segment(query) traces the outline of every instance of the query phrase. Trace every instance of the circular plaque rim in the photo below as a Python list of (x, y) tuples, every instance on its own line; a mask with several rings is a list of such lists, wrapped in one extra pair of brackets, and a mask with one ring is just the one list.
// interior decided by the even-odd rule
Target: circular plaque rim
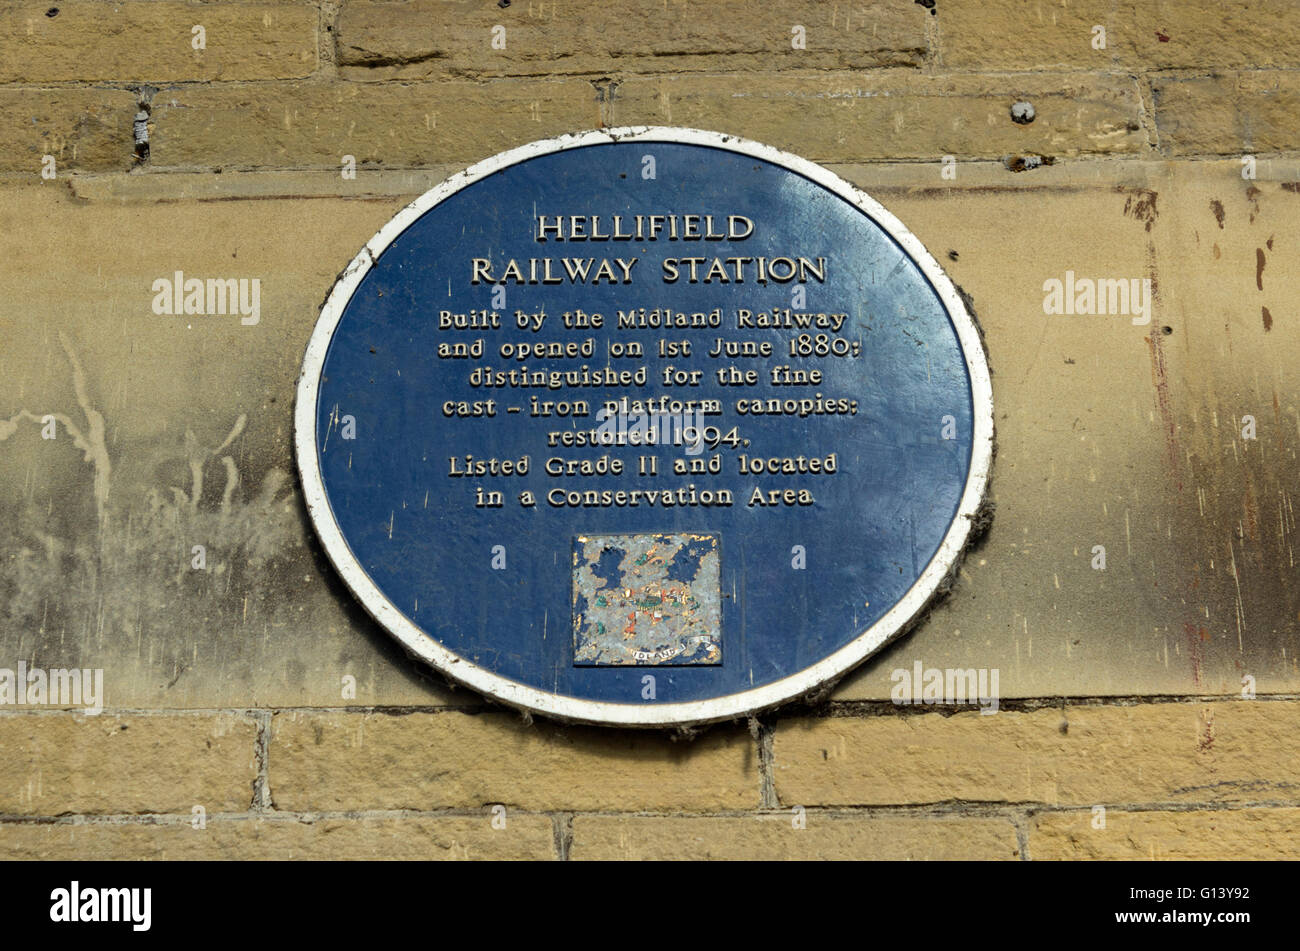
[[(443, 181), (401, 210), (371, 238), (339, 276), (326, 299), (307, 346), (295, 397), (295, 453), (309, 517), (331, 563), (359, 603), (407, 652), (453, 680), (508, 705), (560, 719), (601, 725), (665, 727), (734, 719), (796, 699), (840, 678), (908, 629), (932, 599), (964, 551), (985, 496), (993, 459), (994, 420), (990, 373), (980, 331), (950, 279), (925, 247), (900, 221), (866, 193), (818, 164), (773, 147), (720, 132), (665, 126), (632, 126), (565, 134), (510, 149), (475, 164)], [(884, 230), (915, 263), (941, 300), (956, 331), (970, 379), (973, 409), (973, 435), (968, 476), (957, 511), (938, 549), (914, 583), (882, 617), (847, 644), (806, 668), (766, 685), (710, 699), (681, 702), (616, 703), (562, 696), (512, 680), (451, 652), (409, 620), (376, 585), (353, 554), (334, 517), (321, 474), (316, 443), (318, 386), (331, 339), (356, 289), (385, 249), (422, 215), (457, 192), (504, 168), (547, 154), (594, 145), (622, 142), (667, 142), (711, 147), (756, 157), (804, 177), (846, 200)]]

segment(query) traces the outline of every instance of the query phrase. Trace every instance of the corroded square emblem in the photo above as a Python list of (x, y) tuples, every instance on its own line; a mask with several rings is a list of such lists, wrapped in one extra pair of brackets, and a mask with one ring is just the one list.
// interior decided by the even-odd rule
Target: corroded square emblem
[(575, 666), (717, 665), (722, 662), (719, 536), (711, 534), (649, 534), (576, 536), (573, 549), (573, 606)]

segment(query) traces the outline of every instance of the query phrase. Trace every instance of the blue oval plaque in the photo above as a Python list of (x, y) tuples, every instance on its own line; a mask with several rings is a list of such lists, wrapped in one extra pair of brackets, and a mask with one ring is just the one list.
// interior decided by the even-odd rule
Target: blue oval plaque
[(580, 721), (640, 725), (684, 724), (734, 717), (789, 700), (834, 680), (906, 628), (956, 565), (990, 474), (993, 432), (991, 390), (979, 332), (948, 279), (918, 241), (875, 201), (821, 167), (765, 146), (699, 130), (648, 128), (585, 133), (517, 148), (466, 170), (411, 204), (370, 241), (333, 287), (308, 348), (295, 411), (298, 458), (311, 519), (333, 564), (371, 615), (415, 655), (458, 681), (515, 706)]

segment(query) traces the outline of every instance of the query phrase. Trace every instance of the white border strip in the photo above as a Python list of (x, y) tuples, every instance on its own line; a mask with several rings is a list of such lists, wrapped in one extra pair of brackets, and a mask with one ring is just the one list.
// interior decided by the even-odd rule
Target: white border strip
[[(325, 551), (350, 590), (372, 616), (412, 654), (454, 680), (515, 707), (572, 721), (627, 726), (666, 726), (704, 723), (736, 718), (797, 698), (839, 677), (885, 645), (921, 613), (965, 548), (990, 476), (993, 453), (993, 408), (990, 375), (979, 331), (953, 285), (920, 241), (870, 196), (819, 165), (771, 147), (716, 132), (670, 127), (626, 127), (565, 135), (524, 145), (485, 160), (448, 179), (404, 208), (369, 241), (339, 277), (327, 299), (307, 347), (294, 408), (296, 454), (308, 511)], [(626, 141), (683, 143), (711, 147), (757, 157), (801, 175), (851, 203), (882, 227), (916, 263), (941, 299), (957, 331), (972, 384), (974, 434), (968, 479), (955, 517), (936, 554), (914, 584), (890, 610), (852, 642), (810, 667), (764, 686), (710, 700), (657, 704), (614, 703), (559, 696), (509, 679), (454, 654), (416, 626), (378, 588), (353, 555), (338, 526), (325, 492), (316, 446), (318, 384), (331, 338), (356, 288), (382, 252), (421, 215), (460, 190), (497, 171), (539, 156), (580, 147)]]

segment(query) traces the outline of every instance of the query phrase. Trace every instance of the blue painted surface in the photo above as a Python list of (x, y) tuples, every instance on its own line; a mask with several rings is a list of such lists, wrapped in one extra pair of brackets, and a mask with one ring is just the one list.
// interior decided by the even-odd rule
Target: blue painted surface
[[(970, 382), (955, 331), (934, 289), (888, 234), (845, 200), (779, 165), (705, 146), (633, 142), (554, 152), (497, 172), (433, 207), (394, 241), (359, 285), (334, 334), (323, 370), (317, 411), (320, 466), (333, 514), (360, 565), (400, 611), (448, 650), (513, 680), (564, 696), (642, 704), (642, 676), (655, 674), (657, 703), (709, 699), (769, 683), (813, 664), (860, 635), (904, 594), (934, 555), (954, 516), (967, 478), (973, 425)], [(636, 532), (709, 532), (722, 538), (723, 663), (717, 667), (580, 667), (573, 664), (571, 561), (574, 535)], [(723, 400), (725, 414), (708, 422), (739, 427), (748, 449), (724, 449), (722, 476), (674, 477), (671, 460), (684, 458), (681, 447), (547, 448), (547, 430), (595, 428), (596, 419), (530, 419), (527, 398), (601, 400), (665, 395)], [(849, 312), (839, 336), (863, 344), (858, 359), (786, 359), (790, 330), (735, 330), (733, 310), (790, 307), (791, 285), (662, 283), (660, 261), (685, 256), (826, 256), (827, 283), (808, 282), (805, 311)], [(596, 336), (599, 368), (604, 339), (644, 340), (649, 368), (647, 392), (585, 388), (583, 392), (471, 387), (466, 379), (473, 366), (521, 367), (495, 354), (502, 341), (581, 339)], [(501, 331), (439, 331), (438, 311), (491, 310), (491, 286), (470, 284), (470, 258), (491, 257), (498, 272), (506, 259), (569, 255), (639, 257), (631, 285), (508, 286)], [(755, 221), (755, 233), (745, 241), (537, 243), (534, 214), (743, 214)], [(673, 489), (688, 484), (734, 492), (733, 507), (552, 508), (544, 499), (548, 489)], [(809, 391), (858, 400), (857, 416), (739, 417), (731, 409), (736, 398), (802, 397)], [(721, 330), (612, 331), (617, 310), (645, 306), (692, 312), (723, 308)], [(542, 465), (549, 456), (596, 459), (607, 451), (624, 459), (631, 474), (641, 453), (659, 456), (659, 477), (548, 478)], [(737, 451), (765, 457), (838, 454), (838, 475), (737, 475)], [(448, 478), (448, 458), (467, 454), (479, 459), (532, 457), (528, 477)], [(772, 341), (774, 359), (723, 361), (704, 357), (716, 337)], [(810, 487), (817, 499), (813, 506), (749, 507), (754, 488)], [(770, 387), (765, 370), (776, 363), (825, 371), (818, 387)], [(496, 418), (447, 420), (440, 411), (444, 400), (498, 400)], [(662, 363), (708, 370), (700, 386), (665, 389), (655, 381)], [(726, 362), (761, 371), (759, 387), (719, 387), (710, 371)], [(606, 315), (606, 331), (560, 330), (559, 314), (577, 308)], [(438, 360), (437, 344), (484, 338), (482, 360)], [(692, 340), (697, 357), (664, 362), (652, 356), (659, 339)], [(509, 318), (515, 309), (548, 312), (548, 325), (539, 335), (516, 330)], [(475, 509), (474, 486), (505, 493), (504, 509)], [(356, 440), (341, 440), (335, 414), (356, 417)], [(576, 369), (583, 360), (538, 361), (528, 368)], [(806, 548), (807, 570), (792, 570), (792, 546)], [(493, 547), (506, 546), (506, 570), (491, 570)], [(939, 438), (945, 415), (955, 417), (956, 440)], [(656, 157), (656, 179), (640, 176), (645, 153)], [(515, 500), (525, 488), (537, 495), (537, 506), (523, 509)], [(507, 404), (526, 407), (518, 416), (504, 414)]]

